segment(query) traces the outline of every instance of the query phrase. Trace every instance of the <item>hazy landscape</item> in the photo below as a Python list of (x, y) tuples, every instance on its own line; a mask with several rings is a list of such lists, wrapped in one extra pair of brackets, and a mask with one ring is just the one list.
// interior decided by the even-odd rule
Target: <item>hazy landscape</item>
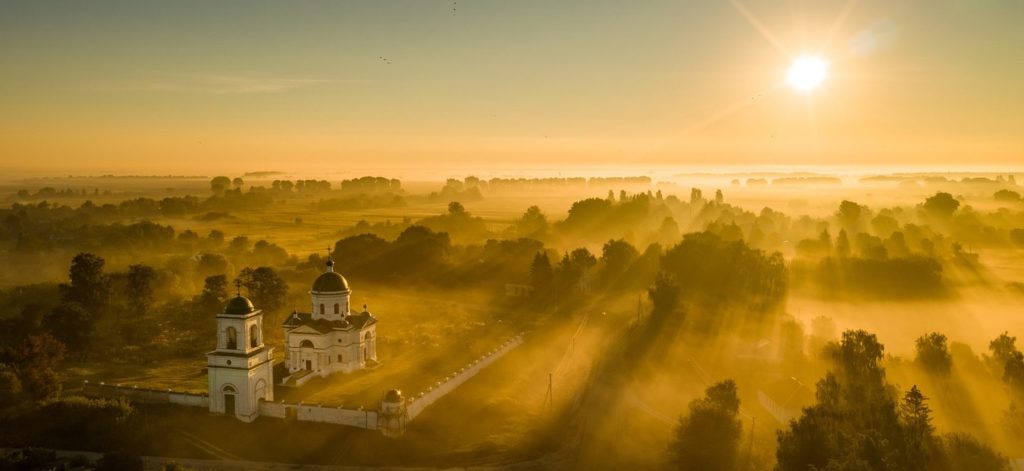
[(481, 0), (74, 2), (0, 2), (0, 372), (0, 470), (282, 470), (419, 469), (777, 471), (1007, 471), (1024, 469), (1024, 299), (1024, 48), (1024, 2), (935, 0), (731, 0), (727, 2)]
[[(99, 452), (126, 449), (147, 456), (365, 465), (493, 465), (596, 468), (657, 467), (670, 462), (673, 451), (686, 439), (687, 418), (699, 413), (705, 388), (731, 380), (740, 406), (729, 414), (736, 423), (734, 466), (753, 469), (789, 466), (783, 451), (796, 432), (822, 404), (823, 377), (846, 380), (843, 361), (870, 361), (895, 408), (904, 406), (906, 392), (916, 385), (928, 399), (936, 444), (956, 433), (968, 434), (1005, 456), (1019, 456), (1015, 335), (1023, 328), (1018, 313), (1024, 294), (1020, 259), (1024, 218), (1015, 174), (868, 174), (821, 183), (818, 176), (679, 174), (667, 177), (494, 179), (467, 177), (413, 184), (377, 177), (285, 189), (283, 175), (215, 179), (72, 177), (8, 181), (5, 187), (3, 305), (6, 413), (5, 443)], [(353, 302), (379, 313), (379, 368), (314, 382), (279, 394), (286, 400), (375, 408), (386, 387), (417, 392), (515, 332), (528, 332), (525, 343), (416, 419), (400, 439), (381, 438), (371, 431), (261, 419), (250, 425), (180, 407), (79, 399), (83, 381), (205, 392), (204, 355), (211, 347), (213, 322), (237, 277), (276, 326), (303, 300), (329, 249), (354, 291)], [(317, 439), (286, 447), (251, 446), (279, 434), (282, 426)], [(509, 296), (507, 285), (530, 286), (528, 294)], [(280, 330), (267, 328), (268, 343), (281, 345)], [(210, 442), (227, 455), (214, 454), (197, 443)], [(843, 358), (847, 348), (871, 358)], [(381, 455), (378, 446), (402, 451)]]

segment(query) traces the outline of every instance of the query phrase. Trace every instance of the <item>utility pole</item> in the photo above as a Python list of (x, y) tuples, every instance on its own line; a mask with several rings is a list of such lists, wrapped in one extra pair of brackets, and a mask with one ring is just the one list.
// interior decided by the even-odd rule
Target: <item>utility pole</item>
[(752, 455), (754, 440), (754, 431), (756, 424), (756, 416), (751, 415), (752, 422), (751, 426), (750, 441), (748, 451), (748, 468), (752, 463)]
[(547, 410), (550, 414), (553, 408), (553, 373), (549, 372), (549, 382), (546, 394), (545, 401)]

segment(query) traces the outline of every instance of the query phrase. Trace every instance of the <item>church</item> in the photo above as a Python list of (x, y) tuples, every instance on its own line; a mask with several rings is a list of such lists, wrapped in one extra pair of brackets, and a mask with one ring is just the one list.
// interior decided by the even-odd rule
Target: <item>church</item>
[[(347, 373), (376, 366), (376, 318), (363, 306), (362, 312), (353, 312), (350, 307), (351, 290), (346, 279), (334, 270), (334, 262), (329, 254), (325, 270), (314, 282), (310, 291), (311, 309), (310, 313), (292, 312), (283, 323), (285, 354), (284, 362), (288, 375), (278, 381), (285, 386), (298, 386), (315, 377), (325, 377), (334, 373)], [(217, 314), (217, 347), (207, 354), (209, 408), (211, 412), (233, 415), (244, 421), (253, 421), (260, 413), (260, 401), (272, 402), (274, 395), (274, 359), (273, 348), (265, 346), (263, 336), (263, 312), (240, 293), (240, 283), (236, 281), (237, 295), (228, 301), (223, 312)]]
[(290, 375), (284, 381), (284, 385), (299, 385), (313, 377), (325, 377), (334, 373), (349, 373), (357, 370), (375, 367), (377, 363), (375, 330), (377, 321), (364, 305), (361, 312), (352, 311), (350, 303), (351, 293), (347, 280), (340, 274), (334, 271), (334, 261), (329, 255), (324, 272), (314, 282), (310, 291), (311, 309), (309, 313), (293, 312), (283, 323), (286, 353), (285, 364)]

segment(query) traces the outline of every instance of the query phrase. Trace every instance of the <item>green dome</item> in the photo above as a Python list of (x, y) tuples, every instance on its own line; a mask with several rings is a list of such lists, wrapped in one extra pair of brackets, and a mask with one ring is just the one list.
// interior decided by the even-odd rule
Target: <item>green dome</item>
[(349, 291), (348, 281), (344, 277), (337, 273), (332, 271), (328, 271), (320, 275), (313, 284), (312, 289), (313, 292), (334, 292)]
[(239, 295), (231, 299), (226, 305), (224, 313), (227, 314), (231, 314), (242, 315), (251, 313), (255, 311), (255, 307), (249, 299)]

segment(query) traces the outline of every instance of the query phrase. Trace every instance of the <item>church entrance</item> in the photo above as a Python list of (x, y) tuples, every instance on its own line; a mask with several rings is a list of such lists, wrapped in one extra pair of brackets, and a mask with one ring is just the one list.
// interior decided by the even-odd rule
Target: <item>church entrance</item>
[(312, 370), (312, 361), (310, 360), (305, 360), (305, 369), (308, 370)]
[(235, 388), (231, 385), (225, 385), (222, 390), (223, 391), (224, 409), (225, 414), (231, 415), (235, 415), (236, 403)]

